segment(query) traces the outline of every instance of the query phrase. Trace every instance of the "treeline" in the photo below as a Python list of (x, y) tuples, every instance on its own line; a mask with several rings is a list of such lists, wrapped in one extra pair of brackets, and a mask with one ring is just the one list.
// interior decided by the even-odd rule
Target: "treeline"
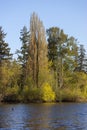
[(16, 60), (15, 61), (12, 57), (14, 56), (10, 53), (10, 47), (9, 49), (8, 43), (5, 42), (5, 39), (6, 35), (3, 30), (1, 26), (0, 28), (0, 100), (4, 102), (37, 102), (68, 101), (86, 101), (87, 99), (87, 63), (86, 52), (83, 45), (79, 45), (77, 39), (76, 39), (72, 36), (70, 37), (66, 34), (65, 34), (63, 30), (58, 27), (52, 27), (46, 30), (46, 33), (42, 22), (39, 18), (36, 13), (33, 13), (30, 18), (30, 26), (28, 30), (26, 26), (24, 26), (20, 33), (20, 39), (22, 44), (20, 50), (17, 50), (16, 53), (18, 56)]

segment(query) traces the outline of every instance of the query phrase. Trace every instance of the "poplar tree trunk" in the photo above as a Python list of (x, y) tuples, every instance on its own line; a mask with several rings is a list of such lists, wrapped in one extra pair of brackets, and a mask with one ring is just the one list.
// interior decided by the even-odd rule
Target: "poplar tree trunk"
[(38, 83), (39, 71), (39, 59), (38, 61), (39, 55), (39, 46), (37, 42), (37, 51), (36, 64), (36, 85), (38, 88)]

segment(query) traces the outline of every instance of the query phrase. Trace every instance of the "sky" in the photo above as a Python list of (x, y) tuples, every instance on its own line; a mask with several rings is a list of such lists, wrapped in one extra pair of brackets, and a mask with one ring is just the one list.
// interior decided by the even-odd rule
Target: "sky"
[[(5, 40), (8, 43), (12, 53), (14, 54), (18, 48), (19, 50), (21, 46), (20, 38), (19, 40), (20, 34), (20, 32), (24, 25), (25, 26), (29, 29), (30, 25), (30, 17), (34, 11), (36, 13), (42, 22), (43, 20), (43, 24), (45, 28), (45, 29), (49, 29), (51, 27), (59, 27), (59, 28), (64, 30), (65, 34), (67, 34), (76, 38), (77, 39), (78, 39), (79, 44), (83, 44), (86, 50), (87, 50), (87, 0), (0, 0), (0, 27), (1, 25), (5, 33), (7, 33)], [(16, 55), (13, 56), (16, 57)]]

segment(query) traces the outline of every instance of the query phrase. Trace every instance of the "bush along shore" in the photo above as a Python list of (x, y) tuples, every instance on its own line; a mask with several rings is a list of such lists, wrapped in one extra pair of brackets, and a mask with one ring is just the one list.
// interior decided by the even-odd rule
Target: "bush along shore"
[(30, 88), (26, 86), (25, 85), (25, 89), (24, 90), (20, 92), (19, 88), (17, 87), (8, 89), (6, 93), (7, 94), (3, 96), (5, 97), (0, 97), (1, 101), (0, 99), (1, 102), (14, 103), (40, 103), (51, 102), (49, 103), (54, 102), (86, 102), (87, 100), (87, 93), (83, 92), (79, 89), (73, 89), (65, 88), (56, 90), (56, 92), (54, 91), (53, 90), (51, 86), (47, 83), (45, 83), (41, 88), (33, 87), (35, 88)]

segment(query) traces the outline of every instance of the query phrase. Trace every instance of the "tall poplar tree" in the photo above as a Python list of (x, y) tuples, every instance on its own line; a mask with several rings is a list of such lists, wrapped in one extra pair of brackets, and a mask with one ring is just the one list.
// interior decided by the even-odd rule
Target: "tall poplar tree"
[[(48, 62), (47, 55), (47, 46), (46, 41), (45, 30), (42, 22), (39, 18), (36, 13), (33, 13), (30, 18), (30, 39), (29, 54), (29, 63), (30, 73), (33, 80), (35, 86), (39, 87), (40, 85), (40, 80), (39, 82), (41, 71), (42, 70), (44, 69), (45, 72), (45, 69), (43, 68), (46, 68)], [(43, 73), (45, 73), (44, 71)]]

